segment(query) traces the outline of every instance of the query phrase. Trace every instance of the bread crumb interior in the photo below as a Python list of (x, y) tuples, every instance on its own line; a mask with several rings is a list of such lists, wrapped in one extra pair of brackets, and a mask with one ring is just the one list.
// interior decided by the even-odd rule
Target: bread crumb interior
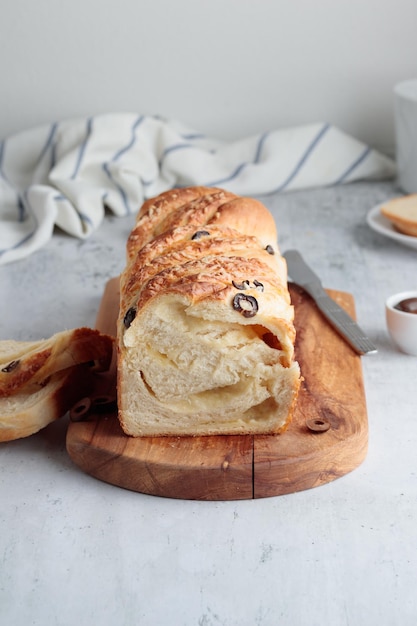
[[(259, 324), (242, 324), (204, 319), (187, 314), (187, 307), (179, 302), (158, 302), (141, 315), (140, 338), (134, 324), (125, 332), (124, 341), (126, 349), (133, 348), (127, 357), (130, 373), (141, 378), (150, 393), (161, 403), (169, 403), (170, 409), (182, 413), (192, 413), (203, 409), (227, 411), (229, 404), (236, 413), (237, 405), (242, 412), (255, 405), (259, 406), (274, 395), (278, 369), (282, 370), (280, 350), (262, 339), (270, 334)], [(271, 412), (276, 408), (275, 404), (268, 403)]]

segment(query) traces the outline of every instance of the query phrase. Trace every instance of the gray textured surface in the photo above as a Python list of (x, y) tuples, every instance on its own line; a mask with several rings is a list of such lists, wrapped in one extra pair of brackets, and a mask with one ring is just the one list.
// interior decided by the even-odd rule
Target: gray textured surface
[[(161, 499), (125, 491), (88, 477), (71, 464), (65, 450), (65, 419), (29, 438), (0, 446), (0, 623), (16, 626), (39, 625), (190, 625), (210, 626), (297, 625), (411, 626), (417, 617), (417, 601), (414, 588), (417, 577), (417, 482), (415, 398), (417, 359), (400, 353), (391, 344), (385, 327), (384, 300), (393, 292), (417, 288), (417, 252), (371, 231), (365, 221), (370, 208), (398, 192), (392, 183), (365, 183), (262, 198), (277, 220), (281, 250), (297, 247), (328, 287), (354, 294), (358, 320), (377, 345), (379, 354), (362, 358), (368, 407), (370, 438), (367, 460), (354, 472), (327, 485), (301, 493), (255, 501), (209, 503)], [(70, 327), (93, 324), (105, 282), (120, 271), (124, 262), (124, 245), (133, 220), (108, 218), (93, 238), (83, 243), (58, 234), (47, 247), (25, 261), (0, 268), (0, 338), (33, 339)]]

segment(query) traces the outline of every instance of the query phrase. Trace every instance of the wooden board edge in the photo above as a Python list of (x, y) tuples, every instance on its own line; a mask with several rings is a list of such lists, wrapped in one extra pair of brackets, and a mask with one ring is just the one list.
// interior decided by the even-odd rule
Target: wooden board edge
[[(141, 456), (135, 455), (136, 439), (129, 437), (115, 434), (115, 448), (118, 454), (113, 454), (99, 445), (95, 444), (94, 434), (104, 416), (91, 415), (88, 421), (72, 425), (71, 437), (67, 437), (67, 451), (72, 461), (83, 471), (104, 482), (129, 490), (155, 496), (191, 500), (240, 500), (253, 498), (253, 437), (232, 436), (225, 439), (225, 445), (216, 463), (208, 457), (208, 465), (203, 462), (190, 464), (185, 457), (181, 465), (178, 461), (178, 452), (181, 456), (181, 440), (177, 452), (173, 450), (171, 456), (169, 452), (163, 463), (158, 461), (158, 475), (154, 472), (156, 447), (162, 438), (140, 440)], [(117, 414), (104, 418), (113, 421), (110, 431), (118, 431)], [(197, 438), (204, 443), (205, 437)], [(238, 439), (241, 445), (235, 445)]]

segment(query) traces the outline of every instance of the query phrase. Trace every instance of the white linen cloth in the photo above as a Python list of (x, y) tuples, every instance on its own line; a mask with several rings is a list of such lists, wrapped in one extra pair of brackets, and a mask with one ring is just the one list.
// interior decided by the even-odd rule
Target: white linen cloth
[(115, 113), (64, 121), (28, 130), (7, 138), (0, 143), (0, 264), (18, 260), (46, 245), (56, 225), (70, 235), (86, 239), (102, 223), (106, 208), (119, 217), (137, 211), (144, 200), (170, 188), (194, 185), (218, 186), (238, 194), (255, 196), (311, 187), (338, 184), (363, 179), (378, 179), (392, 177), (396, 170), (392, 160), (328, 124), (320, 123), (268, 132), (232, 142), (209, 138), (186, 127), (175, 121), (132, 113)]

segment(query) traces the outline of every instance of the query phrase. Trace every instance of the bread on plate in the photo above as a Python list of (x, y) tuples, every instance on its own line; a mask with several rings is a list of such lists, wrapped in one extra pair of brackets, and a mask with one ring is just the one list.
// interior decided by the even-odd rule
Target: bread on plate
[(417, 193), (394, 198), (386, 202), (381, 206), (380, 210), (383, 216), (387, 218), (395, 227), (400, 232), (407, 235), (417, 237)]

